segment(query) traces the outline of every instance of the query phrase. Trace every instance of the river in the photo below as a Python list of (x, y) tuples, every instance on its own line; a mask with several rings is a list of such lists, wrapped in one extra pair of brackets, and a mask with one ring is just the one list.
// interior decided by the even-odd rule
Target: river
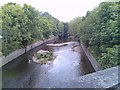
[(79, 52), (73, 51), (73, 46), (77, 45), (80, 43), (72, 42), (67, 42), (67, 44), (66, 46), (56, 47), (51, 47), (53, 52), (53, 53), (56, 57), (53, 61), (53, 63), (49, 64), (45, 64), (41, 65), (37, 63), (30, 61), (32, 62), (24, 62), (16, 67), (12, 69), (10, 69), (4, 70), (4, 67), (3, 70), (3, 88), (54, 88), (58, 87), (57, 88), (61, 87), (61, 85), (66, 85), (64, 84), (68, 83), (75, 78), (77, 78), (83, 75), (83, 72), (85, 72), (82, 66), (82, 62), (81, 57)]

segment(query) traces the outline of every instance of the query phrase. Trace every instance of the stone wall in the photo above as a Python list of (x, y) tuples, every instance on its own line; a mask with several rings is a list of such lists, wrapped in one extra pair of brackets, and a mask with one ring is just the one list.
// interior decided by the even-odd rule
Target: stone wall
[[(95, 71), (98, 71), (101, 70), (101, 68), (97, 61), (95, 60), (95, 58), (91, 55), (91, 53), (87, 50), (87, 48), (83, 45), (83, 43), (80, 43), (81, 49), (82, 49), (81, 55), (84, 61), (85, 60), (86, 63), (88, 63), (88, 65), (91, 64), (91, 67), (93, 67)], [(86, 65), (87, 65), (87, 64)]]
[(101, 89), (99, 90), (120, 90), (119, 87), (120, 89), (120, 81), (119, 76), (120, 72), (119, 68), (120, 70), (120, 66), (116, 66), (116, 67), (109, 68), (104, 70), (99, 71), (89, 74), (82, 76), (78, 78), (76, 78), (70, 81), (72, 82), (68, 83), (67, 84), (67, 81), (65, 85), (60, 85), (64, 88), (67, 88), (65, 87), (70, 88), (91, 88), (91, 89), (89, 90), (93, 90), (95, 89), (92, 89), (93, 88), (97, 88), (95, 90), (97, 90)]
[[(25, 53), (25, 49), (24, 48), (16, 50), (17, 51), (14, 51), (8, 55), (6, 56), (0, 57), (0, 67), (8, 63), (8, 62), (12, 62), (11, 61), (16, 59), (17, 58), (20, 59), (21, 58), (22, 60), (23, 56), (24, 56), (25, 59), (25, 57), (26, 56), (27, 59), (28, 57), (28, 59), (36, 52), (46, 44), (50, 43), (54, 43), (58, 41), (57, 38), (53, 38), (55, 39), (50, 39), (43, 41), (39, 41), (30, 45), (27, 46), (27, 53)], [(25, 54), (26, 54), (26, 55), (22, 55)], [(19, 61), (18, 60), (18, 62), (19, 62)], [(18, 57), (19, 57), (19, 58), (18, 58)]]

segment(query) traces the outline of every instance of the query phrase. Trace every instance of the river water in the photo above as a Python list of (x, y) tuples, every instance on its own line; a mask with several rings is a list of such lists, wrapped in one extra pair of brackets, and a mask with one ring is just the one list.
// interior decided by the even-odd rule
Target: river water
[(52, 47), (53, 54), (57, 57), (53, 60), (53, 63), (49, 64), (45, 64), (41, 65), (37, 63), (30, 61), (32, 62), (29, 62), (23, 63), (12, 69), (4, 70), (3, 68), (3, 88), (50, 88), (61, 87), (61, 85), (66, 85), (64, 84), (68, 83), (75, 78), (77, 78), (83, 75), (84, 69), (82, 67), (82, 62), (81, 58), (80, 53), (77, 52), (72, 49), (74, 45), (79, 44), (75, 42), (68, 42), (66, 46), (56, 47)]

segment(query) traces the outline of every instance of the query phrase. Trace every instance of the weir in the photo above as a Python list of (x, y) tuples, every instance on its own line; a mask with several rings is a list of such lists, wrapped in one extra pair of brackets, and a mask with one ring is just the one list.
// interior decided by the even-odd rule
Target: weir
[[(54, 87), (61, 88), (109, 88), (113, 87), (118, 88), (117, 84), (118, 85), (119, 84), (118, 77), (119, 66), (111, 68), (105, 70), (101, 70), (100, 66), (99, 65), (93, 57), (87, 50), (82, 43), (80, 44), (79, 45), (80, 53), (72, 51), (72, 47), (76, 45), (76, 43), (74, 42), (68, 42), (67, 45), (61, 47), (57, 47), (54, 52), (58, 54), (57, 58), (55, 59), (51, 65), (46, 64), (42, 65), (37, 63), (32, 62), (30, 63), (28, 62), (32, 55), (33, 57), (34, 53), (41, 49), (45, 50), (46, 49), (46, 44), (53, 43), (51, 44), (58, 42), (55, 39), (53, 40), (46, 41), (29, 50), (27, 53), (28, 54), (23, 54), (17, 57), (13, 60), (6, 64), (2, 67), (3, 83), (2, 81), (3, 87), (4, 88), (43, 88), (41, 87), (48, 88), (56, 88)], [(72, 73), (73, 71), (73, 75)], [(67, 77), (67, 81), (66, 79)]]

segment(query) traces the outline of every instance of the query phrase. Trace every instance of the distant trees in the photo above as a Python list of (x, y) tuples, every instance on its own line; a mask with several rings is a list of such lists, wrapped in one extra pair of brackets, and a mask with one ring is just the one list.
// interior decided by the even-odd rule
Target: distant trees
[(15, 50), (22, 47), (26, 48), (26, 46), (36, 41), (41, 40), (47, 39), (52, 36), (57, 36), (61, 29), (57, 28), (59, 27), (58, 23), (60, 23), (59, 20), (58, 20), (50, 15), (49, 13), (45, 12), (46, 13), (41, 13), (35, 9), (35, 8), (30, 5), (24, 4), (23, 7), (15, 3), (10, 3), (3, 5), (0, 9), (1, 12), (2, 10), (2, 14), (0, 11), (0, 22), (2, 25), (1, 27), (0, 25), (0, 30), (2, 30), (2, 49), (2, 54), (5, 55), (6, 55)]
[(64, 26), (63, 37), (65, 40), (66, 41), (68, 37), (68, 23), (64, 23)]
[(118, 62), (119, 58), (118, 60), (119, 55), (118, 54), (118, 50), (120, 46), (120, 42), (119, 37), (120, 39), (120, 33), (118, 20), (119, 16), (118, 17), (119, 10), (119, 6), (118, 2), (102, 2), (98, 7), (91, 11), (88, 11), (85, 17), (79, 17), (73, 20), (69, 23), (69, 33), (72, 34), (78, 34), (79, 37), (81, 41), (85, 43), (91, 51), (96, 57), (96, 58), (103, 68), (107, 68), (119, 64)]
[(57, 33), (62, 34), (63, 34), (64, 30), (64, 22), (59, 22), (58, 25), (59, 32)]
[[(24, 4), (23, 7), (15, 3), (10, 3), (3, 5), (0, 9), (0, 34), (2, 37), (2, 55), (6, 55), (15, 50), (19, 48), (26, 48), (26, 46), (30, 44), (39, 40), (42, 40), (47, 39), (51, 37), (57, 36), (62, 37), (67, 37), (68, 33), (70, 35), (77, 36), (77, 38), (84, 43), (93, 54), (96, 58), (103, 68), (106, 68), (120, 64), (119, 60), (119, 56), (120, 42), (119, 37), (120, 39), (120, 32), (119, 28), (120, 28), (119, 22), (120, 18), (119, 11), (120, 13), (119, 7), (119, 3), (117, 2), (102, 2), (98, 7), (91, 11), (87, 12), (86, 16), (82, 17), (78, 17), (68, 23), (61, 22), (46, 12), (43, 13), (38, 11), (33, 7), (30, 5)], [(1, 51), (0, 54), (1, 56)]]
[[(46, 34), (51, 35), (49, 34), (56, 36), (57, 36), (59, 31), (58, 27), (58, 23), (61, 22), (55, 18), (48, 13), (49, 12), (43, 12), (45, 13), (40, 13), (40, 15), (43, 16), (41, 17), (45, 19), (43, 20), (47, 20), (49, 24), (47, 24), (43, 23), (46, 25), (50, 25), (47, 27), (50, 27), (45, 29), (49, 32), (46, 32)], [(51, 34), (50, 32), (51, 30)], [(47, 23), (47, 22), (46, 21), (46, 23)], [(45, 25), (45, 27), (46, 27), (46, 26)], [(44, 34), (45, 34), (45, 33), (44, 32)], [(45, 35), (45, 37), (46, 37), (46, 36)]]
[(2, 56), (2, 9), (0, 7), (0, 56)]

